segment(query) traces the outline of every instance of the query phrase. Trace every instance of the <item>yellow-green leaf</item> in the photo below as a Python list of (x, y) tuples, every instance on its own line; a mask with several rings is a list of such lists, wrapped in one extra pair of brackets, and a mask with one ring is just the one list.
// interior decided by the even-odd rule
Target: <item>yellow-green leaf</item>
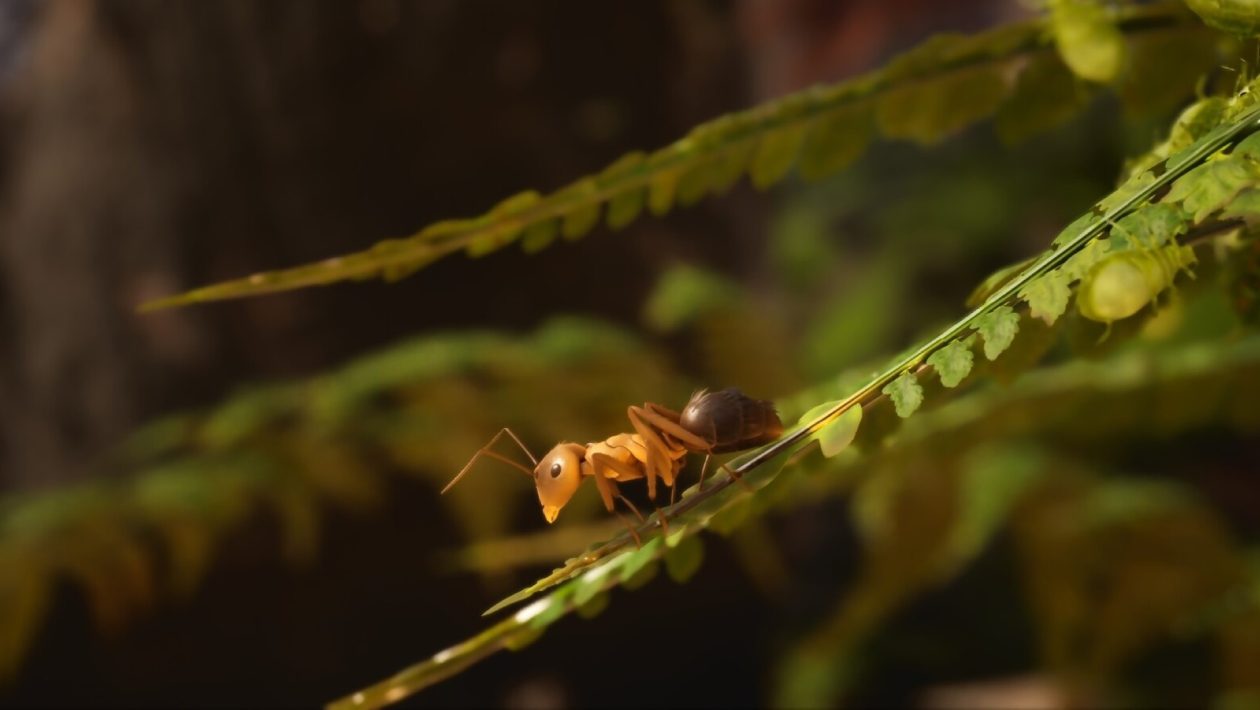
[(906, 418), (912, 415), (919, 407), (923, 400), (923, 391), (914, 374), (906, 372), (883, 388), (882, 393), (890, 397), (894, 405), (897, 415), (902, 418)]
[(600, 204), (597, 198), (598, 188), (594, 180), (586, 179), (578, 182), (566, 190), (566, 194), (570, 194), (577, 203), (576, 207), (565, 214), (562, 221), (561, 233), (565, 239), (574, 240), (580, 238), (590, 231), (599, 221), (600, 213)]
[(1068, 284), (1062, 273), (1058, 271), (1051, 271), (1034, 279), (1020, 290), (1020, 295), (1029, 305), (1030, 313), (1033, 317), (1040, 318), (1051, 326), (1065, 311), (1071, 294)]
[(800, 149), (799, 160), (799, 173), (805, 181), (815, 181), (831, 175), (849, 165), (861, 155), (870, 141), (874, 130), (874, 117), (870, 102), (862, 103), (827, 113), (812, 122)]
[(1077, 75), (1094, 82), (1107, 83), (1116, 78), (1122, 65), (1125, 47), (1124, 38), (1113, 22), (1108, 8), (1093, 0), (1053, 0), (1051, 5), (1052, 23), (1057, 48), (1064, 61)]
[(930, 355), (927, 361), (937, 372), (942, 385), (948, 388), (956, 387), (969, 374), (973, 364), (973, 354), (968, 343), (963, 340), (953, 340)]
[(704, 555), (704, 548), (703, 543), (697, 535), (691, 535), (682, 538), (676, 546), (667, 549), (665, 556), (665, 564), (667, 573), (675, 582), (684, 583), (698, 570), (702, 563)]
[(668, 213), (673, 207), (681, 173), (680, 169), (674, 169), (656, 173), (649, 181), (648, 197), (647, 201), (649, 210), (654, 216), (662, 216)]
[(980, 65), (964, 68), (930, 83), (906, 85), (889, 91), (878, 100), (876, 118), (880, 131), (887, 137), (911, 140), (926, 145), (932, 145), (980, 119), (993, 113), (1007, 95), (1007, 79), (998, 67)]
[(1186, 0), (1186, 4), (1211, 27), (1237, 35), (1248, 37), (1260, 34), (1260, 0)]
[(521, 238), (521, 248), (527, 253), (535, 253), (549, 246), (558, 236), (560, 227), (559, 220), (553, 219), (546, 219), (530, 225), (524, 232)]
[(758, 144), (749, 169), (751, 181), (759, 189), (764, 189), (784, 178), (795, 163), (806, 135), (806, 125), (802, 122), (798, 122), (767, 133)]
[[(831, 458), (849, 446), (855, 438), (862, 419), (862, 406), (855, 404), (842, 414), (811, 435), (819, 441), (821, 451), (825, 457)], [(838, 400), (817, 405), (805, 413), (799, 420), (799, 425), (807, 425), (840, 402)]]
[(1004, 305), (979, 316), (976, 320), (975, 327), (984, 341), (984, 352), (987, 359), (993, 361), (1010, 346), (1018, 332), (1019, 326), (1019, 316), (1011, 307)]
[(1166, 198), (1165, 202), (1181, 202), (1185, 211), (1191, 214), (1196, 222), (1200, 222), (1217, 210), (1223, 207), (1241, 191), (1260, 183), (1260, 162), (1249, 159), (1248, 155), (1235, 154), (1210, 161), (1192, 170), (1177, 180)]

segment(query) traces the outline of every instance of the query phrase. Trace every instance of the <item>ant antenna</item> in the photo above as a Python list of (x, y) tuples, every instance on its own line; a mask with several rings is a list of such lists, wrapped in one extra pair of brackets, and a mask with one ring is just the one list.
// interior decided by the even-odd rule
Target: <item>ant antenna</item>
[(478, 459), (484, 455), (503, 462), (516, 468), (528, 476), (533, 477), (533, 471), (527, 468), (521, 464), (491, 450), (494, 445), (503, 434), (507, 433), (537, 467), (537, 460), (524, 444), (510, 429), (505, 427), (496, 434), (488, 443), (475, 453), (468, 462), (442, 490), (440, 494), (444, 494), (450, 489), (467, 473)]

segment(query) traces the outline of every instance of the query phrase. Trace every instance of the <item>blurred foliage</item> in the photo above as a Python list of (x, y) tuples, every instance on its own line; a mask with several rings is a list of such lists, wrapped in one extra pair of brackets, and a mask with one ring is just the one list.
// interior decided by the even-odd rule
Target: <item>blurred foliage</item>
[[(1207, 30), (1179, 4), (1135, 5), (1053, 0), (1045, 18), (968, 37), (937, 37), (862, 78), (811, 90), (701, 125), (681, 141), (649, 155), (632, 154), (554, 194), (521, 193), (476, 219), (443, 222), (362, 253), (191, 292), (156, 306), (257, 294), (349, 278), (400, 277), (454, 250), (482, 255), (518, 239), (528, 251), (584, 235), (603, 219), (616, 230), (647, 209), (657, 215), (724, 191), (746, 173), (757, 188), (779, 183), (793, 170), (809, 181), (852, 165), (875, 135), (932, 146), (986, 116), (1005, 145), (1061, 125), (1110, 88), (1132, 115), (1164, 115), (1199, 94), (1154, 147), (1125, 145), (1134, 154), (1113, 190), (1033, 166), (1000, 164), (961, 139), (967, 166), (881, 176), (878, 161), (784, 198), (772, 227), (763, 277), (754, 287), (687, 263), (668, 268), (642, 311), (648, 330), (680, 341), (695, 362), (671, 363), (632, 336), (594, 321), (556, 320), (530, 337), (467, 333), (421, 338), (308, 382), (254, 388), (207, 412), (174, 416), (139, 431), (110, 465), (123, 475), (90, 486), (6, 501), (0, 520), (0, 671), (13, 672), (40, 623), (54, 579), (66, 575), (84, 586), (101, 629), (113, 630), (164, 593), (189, 594), (213, 562), (216, 540), (258, 510), (277, 519), (284, 556), (301, 563), (316, 554), (322, 506), (369, 510), (385, 495), (384, 471), (413, 472), (441, 485), (504, 423), (531, 442), (590, 441), (624, 429), (627, 403), (682, 401), (689, 384), (679, 371), (772, 394), (789, 430), (779, 442), (729, 461), (743, 485), (724, 471), (682, 499), (638, 528), (640, 543), (606, 523), (487, 541), (511, 528), (515, 473), (480, 471), (450, 494), (451, 517), (471, 542), (439, 562), (496, 578), (509, 568), (561, 562), (551, 573), (490, 609), (531, 600), (488, 630), (333, 705), (370, 708), (401, 699), (498, 651), (522, 649), (570, 611), (591, 619), (611, 603), (615, 587), (637, 590), (660, 574), (682, 583), (702, 568), (710, 530), (724, 537), (766, 594), (781, 594), (790, 569), (768, 537), (780, 514), (843, 500), (848, 512), (828, 519), (851, 532), (861, 557), (851, 578), (773, 658), (771, 701), (789, 707), (859, 702), (882, 667), (895, 666), (900, 617), (922, 597), (961, 582), (982, 559), (1002, 553), (1020, 583), (988, 592), (1019, 611), (1036, 670), (1081, 703), (1154, 701), (1179, 676), (1138, 672), (1161, 647), (1211, 643), (1210, 683), (1196, 698), (1243, 705), (1260, 694), (1260, 584), (1254, 525), (1238, 524), (1195, 488), (1195, 452), (1155, 464), (1137, 455), (1202, 430), (1252, 436), (1260, 426), (1260, 342), (1255, 334), (1260, 158), (1254, 85), (1220, 86), (1219, 63), (1236, 64), (1243, 43)], [(973, 261), (978, 251), (990, 262), (1019, 261), (977, 281), (966, 316), (936, 294), (931, 271)], [(1064, 227), (1043, 254), (1031, 258), (1010, 232), (1031, 217), (1015, 207), (1031, 195), (1041, 196), (1041, 222)], [(970, 628), (1007, 622), (974, 604), (947, 629), (961, 645)], [(915, 182), (912, 196), (884, 194), (890, 181)], [(1084, 198), (1105, 197), (1079, 215)]]
[[(279, 524), (281, 553), (293, 563), (310, 563), (319, 545), (321, 508), (328, 505), (363, 512), (380, 506), (387, 471), (428, 476), (438, 488), (506, 421), (517, 422), (526, 441), (547, 442), (584, 435), (593, 438), (624, 419), (625, 402), (648, 395), (672, 401), (685, 390), (661, 359), (622, 331), (594, 321), (556, 319), (526, 339), (491, 333), (463, 333), (423, 337), (363, 359), (312, 381), (247, 389), (211, 411), (170, 416), (134, 433), (110, 466), (128, 474), (79, 487), (9, 498), (0, 511), (0, 673), (11, 675), (39, 625), (57, 579), (65, 575), (83, 586), (98, 628), (110, 633), (162, 596), (190, 596), (213, 562), (216, 543), (255, 514), (270, 515)], [(505, 531), (518, 498), (503, 494), (504, 470), (472, 476), (448, 495), (452, 521), (473, 539), (489, 537)], [(594, 498), (576, 501), (577, 516), (592, 509)], [(452, 411), (463, 412), (459, 421), (443, 414)]]
[[(1073, 75), (1094, 82), (1115, 82), (1132, 105), (1167, 106), (1180, 100), (1200, 77), (1218, 64), (1213, 38), (1180, 3), (1124, 6), (1118, 14), (1087, 0), (1053, 2), (1050, 18), (1012, 25), (974, 36), (941, 35), (893, 60), (880, 70), (837, 85), (817, 87), (699, 125), (678, 142), (649, 154), (634, 152), (621, 157), (604, 169), (545, 196), (531, 190), (508, 197), (480, 217), (437, 221), (409, 238), (382, 241), (366, 251), (205, 287), (145, 304), (147, 309), (263, 294), (353, 279), (400, 279), (459, 249), (478, 257), (520, 240), (525, 251), (539, 251), (558, 239), (581, 239), (603, 219), (611, 229), (622, 229), (646, 210), (657, 216), (729, 190), (745, 173), (758, 189), (778, 183), (795, 167), (807, 181), (828, 177), (858, 159), (874, 135), (932, 145), (985, 117), (994, 116), (998, 132), (1012, 141), (1055, 126), (1083, 106), (1091, 88), (1073, 81)], [(1128, 53), (1137, 59), (1120, 68)]]

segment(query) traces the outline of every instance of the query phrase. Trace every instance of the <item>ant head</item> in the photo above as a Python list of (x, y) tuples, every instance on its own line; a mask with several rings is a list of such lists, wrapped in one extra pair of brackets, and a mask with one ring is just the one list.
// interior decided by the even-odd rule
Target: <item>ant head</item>
[(572, 443), (562, 443), (557, 445), (544, 456), (534, 470), (534, 478), (543, 513), (548, 523), (554, 522), (563, 506), (567, 504), (578, 488), (581, 481), (581, 457), (586, 447)]

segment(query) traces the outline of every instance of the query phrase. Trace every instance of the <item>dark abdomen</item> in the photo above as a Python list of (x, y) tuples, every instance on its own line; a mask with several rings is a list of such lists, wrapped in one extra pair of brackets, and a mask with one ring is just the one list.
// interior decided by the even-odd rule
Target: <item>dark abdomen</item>
[(711, 443), (711, 453), (723, 453), (755, 447), (777, 439), (784, 429), (772, 403), (767, 401), (752, 399), (734, 387), (714, 392), (700, 391), (694, 395), (681, 412), (680, 420), (681, 426)]

